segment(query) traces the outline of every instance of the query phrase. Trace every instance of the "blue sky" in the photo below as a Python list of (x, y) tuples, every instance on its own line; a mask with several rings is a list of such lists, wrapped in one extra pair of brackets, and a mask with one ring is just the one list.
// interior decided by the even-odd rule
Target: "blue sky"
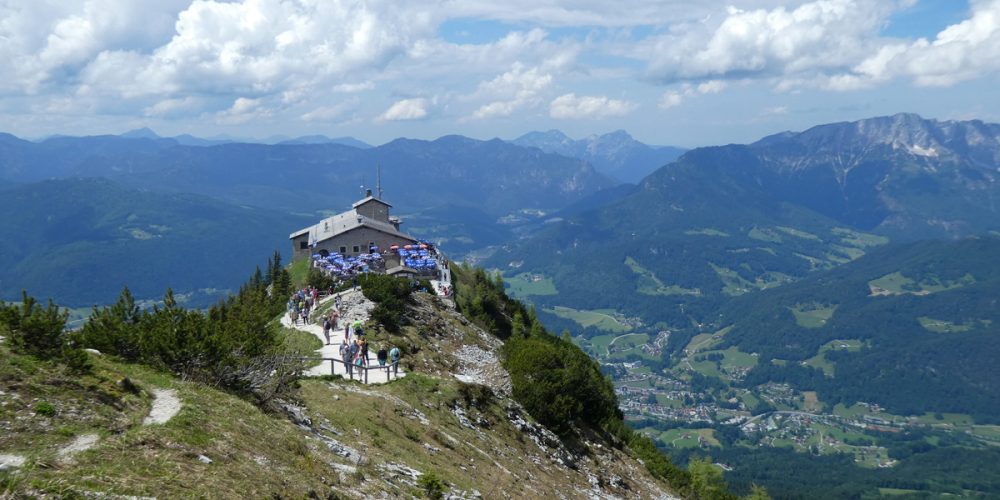
[(429, 139), (456, 133), (479, 138), (512, 138), (532, 130), (559, 129), (575, 137), (624, 129), (646, 143), (692, 146), (751, 141), (770, 133), (906, 111), (932, 118), (1000, 120), (996, 87), (1000, 87), (1000, 0), (704, 0), (696, 3), (680, 0), (512, 0), (501, 2), (478, 0), (309, 2), (297, 0), (164, 0), (153, 3), (128, 0), (42, 1), (0, 9), (0, 119), (4, 131), (25, 137), (111, 133), (147, 126), (164, 135), (187, 133), (204, 136), (349, 135), (377, 144), (402, 136)]

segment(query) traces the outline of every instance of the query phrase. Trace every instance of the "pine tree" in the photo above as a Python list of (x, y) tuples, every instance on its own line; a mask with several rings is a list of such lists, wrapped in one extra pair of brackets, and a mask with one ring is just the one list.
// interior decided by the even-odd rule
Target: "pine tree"
[(99, 310), (95, 306), (91, 315), (80, 333), (79, 340), (84, 346), (96, 349), (102, 352), (119, 356), (128, 361), (138, 361), (141, 355), (139, 333), (139, 324), (142, 318), (141, 310), (137, 305), (127, 285), (122, 291), (116, 303), (109, 307), (105, 307)]
[(22, 305), (18, 308), (14, 307), (2, 316), (10, 333), (12, 346), (16, 350), (45, 359), (51, 358), (61, 353), (66, 340), (64, 330), (68, 316), (68, 312), (58, 308), (50, 299), (46, 308), (42, 308), (35, 299), (22, 291)]

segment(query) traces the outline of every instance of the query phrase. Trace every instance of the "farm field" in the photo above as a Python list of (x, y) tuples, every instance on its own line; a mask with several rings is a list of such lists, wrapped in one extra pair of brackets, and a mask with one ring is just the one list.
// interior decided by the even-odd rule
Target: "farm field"
[(677, 295), (699, 295), (702, 293), (697, 289), (690, 289), (675, 285), (668, 285), (664, 283), (651, 271), (640, 265), (636, 260), (631, 257), (626, 257), (625, 264), (639, 277), (636, 291), (641, 294), (648, 295), (660, 295), (664, 296)]
[(558, 293), (552, 278), (530, 273), (521, 273), (505, 279), (505, 283), (509, 286), (508, 290), (516, 297), (521, 298), (532, 296), (544, 296), (557, 295)]
[(602, 330), (614, 333), (623, 333), (631, 330), (631, 327), (620, 322), (616, 318), (609, 314), (607, 310), (579, 310), (562, 306), (555, 306), (551, 309), (543, 309), (545, 311), (563, 318), (571, 320), (586, 328), (592, 326)]
[(844, 350), (852, 352), (859, 351), (863, 345), (862, 341), (853, 339), (847, 340), (833, 340), (821, 346), (817, 354), (803, 362), (803, 365), (821, 369), (829, 377), (834, 376), (835, 365), (825, 358), (825, 353), (832, 350)]
[(798, 325), (804, 328), (822, 328), (833, 315), (837, 307), (836, 305), (830, 306), (814, 303), (809, 304), (797, 304), (789, 308), (793, 314)]

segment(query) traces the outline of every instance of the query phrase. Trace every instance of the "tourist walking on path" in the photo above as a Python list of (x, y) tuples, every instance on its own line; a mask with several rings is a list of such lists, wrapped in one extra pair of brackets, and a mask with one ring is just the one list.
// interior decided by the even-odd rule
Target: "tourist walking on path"
[(363, 337), (359, 337), (361, 356), (363, 366), (368, 366), (368, 356), (369, 348), (368, 343), (366, 338), (362, 336)]
[(393, 346), (389, 352), (389, 356), (391, 360), (391, 364), (394, 376), (398, 374), (398, 365), (400, 357), (400, 352), (399, 347)]
[(385, 345), (381, 345), (377, 353), (377, 360), (380, 367), (384, 367), (386, 365), (388, 357), (388, 353)]
[(360, 350), (356, 343), (349, 343), (349, 355), (348, 359), (349, 365), (348, 372), (349, 376), (353, 377), (354, 368), (358, 363), (358, 358)]
[(322, 323), (323, 332), (325, 339), (326, 345), (330, 345), (330, 334), (331, 326), (328, 318), (324, 317)]

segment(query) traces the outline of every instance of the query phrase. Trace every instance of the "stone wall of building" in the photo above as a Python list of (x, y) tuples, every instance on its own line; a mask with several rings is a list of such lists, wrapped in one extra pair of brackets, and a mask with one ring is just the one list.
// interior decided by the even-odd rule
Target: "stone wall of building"
[(415, 241), (389, 234), (367, 227), (359, 227), (321, 242), (314, 248), (301, 249), (301, 242), (308, 244), (308, 233), (292, 240), (293, 248), (293, 259), (307, 258), (316, 253), (321, 253), (322, 249), (330, 253), (337, 252), (345, 256), (355, 256), (362, 253), (368, 253), (369, 244), (373, 244), (386, 251), (391, 245), (405, 245), (414, 243)]

